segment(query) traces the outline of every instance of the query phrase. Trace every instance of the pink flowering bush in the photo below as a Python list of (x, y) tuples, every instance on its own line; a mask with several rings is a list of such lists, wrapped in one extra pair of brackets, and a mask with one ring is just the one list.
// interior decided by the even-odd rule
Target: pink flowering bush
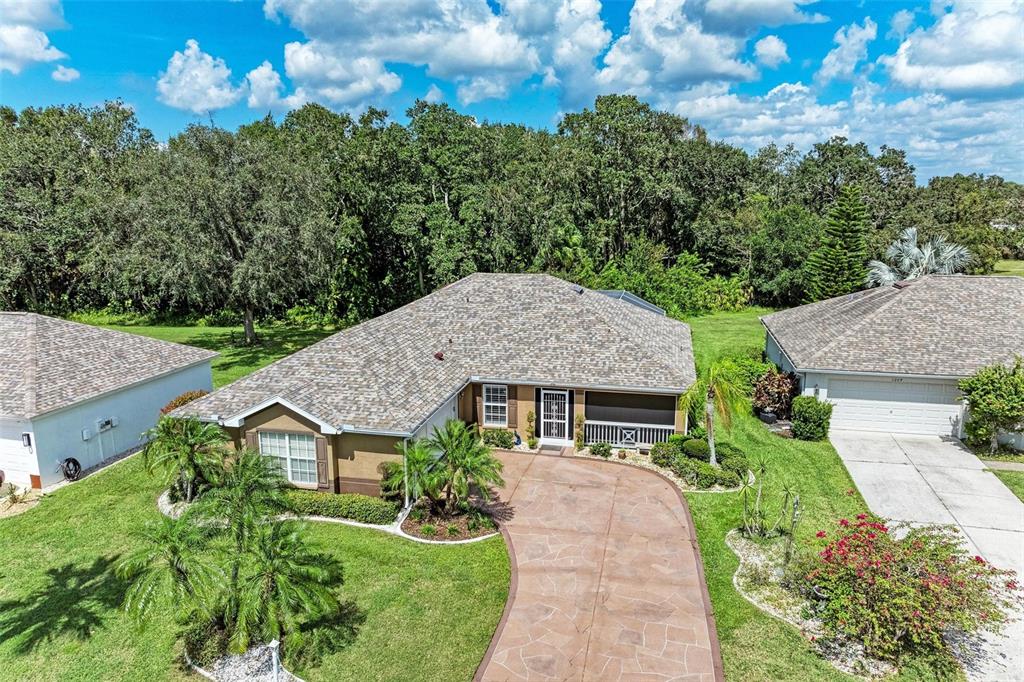
[(997, 569), (978, 556), (970, 556), (962, 549), (955, 529), (939, 526), (901, 529), (899, 540), (881, 520), (861, 513), (855, 520), (840, 519), (836, 530), (816, 532), (818, 553), (805, 557), (797, 569), (795, 584), (812, 602), (813, 611), (831, 635), (851, 638), (863, 643), (867, 653), (879, 659), (895, 660), (908, 651), (941, 652), (947, 648), (942, 635), (949, 628), (971, 633), (983, 630), (998, 630), (1007, 619), (1006, 610), (1020, 594), (1012, 572)]

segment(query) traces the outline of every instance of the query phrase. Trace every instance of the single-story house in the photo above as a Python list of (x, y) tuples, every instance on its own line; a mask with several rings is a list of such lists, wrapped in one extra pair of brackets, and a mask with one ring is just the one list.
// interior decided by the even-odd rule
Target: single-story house
[(58, 463), (74, 457), (85, 470), (139, 446), (142, 433), (156, 424), (161, 409), (174, 397), (191, 390), (211, 390), (211, 359), (217, 355), (211, 351), (30, 313), (0, 312), (0, 476), (9, 483), (41, 489), (64, 479)]
[(956, 382), (989, 364), (1013, 362), (1015, 355), (1024, 355), (1024, 278), (956, 275), (930, 275), (884, 287), (874, 288), (766, 315), (761, 320), (767, 332), (766, 356), (781, 368), (799, 375), (802, 393), (833, 402), (832, 428), (960, 436), (964, 419), (964, 408)]
[(644, 301), (640, 306), (627, 297), (606, 295), (547, 275), (478, 273), (467, 277), (396, 310), (340, 332), (183, 407), (173, 414), (219, 423), (230, 433), (237, 447), (245, 445), (277, 459), (283, 471), (295, 486), (338, 492), (378, 493), (382, 462), (400, 460), (395, 444), (429, 435), (452, 417), (487, 428), (512, 430), (524, 441), (529, 435), (528, 413), (535, 414), (534, 433), (542, 445), (571, 446), (577, 421), (582, 418), (585, 442), (608, 442), (617, 446), (646, 448), (686, 428), (686, 417), (678, 408), (678, 398), (696, 381), (689, 328)]

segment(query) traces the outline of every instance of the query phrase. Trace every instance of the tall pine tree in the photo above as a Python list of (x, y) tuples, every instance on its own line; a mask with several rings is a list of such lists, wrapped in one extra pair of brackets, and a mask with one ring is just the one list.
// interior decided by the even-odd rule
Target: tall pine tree
[(859, 188), (855, 186), (844, 186), (830, 212), (820, 247), (810, 255), (807, 265), (809, 273), (808, 299), (814, 301), (844, 295), (864, 288), (867, 271), (867, 224), (866, 208), (862, 200)]

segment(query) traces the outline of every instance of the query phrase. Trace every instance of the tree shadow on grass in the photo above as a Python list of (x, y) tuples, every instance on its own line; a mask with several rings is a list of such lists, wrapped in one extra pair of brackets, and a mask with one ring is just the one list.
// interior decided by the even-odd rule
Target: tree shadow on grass
[(91, 564), (78, 565), (70, 563), (46, 570), (46, 583), (21, 599), (13, 599), (0, 602), (0, 641), (16, 641), (14, 652), (24, 654), (60, 637), (69, 635), (81, 640), (89, 639), (95, 630), (104, 628), (111, 612), (121, 604), (128, 585), (114, 574), (113, 567), (119, 556), (95, 558)]
[(258, 329), (258, 342), (253, 345), (244, 345), (244, 333), (234, 330), (215, 333), (198, 332), (182, 341), (187, 344), (221, 353), (221, 357), (215, 360), (214, 364), (218, 371), (227, 372), (236, 368), (254, 368), (295, 352), (324, 338), (334, 332), (329, 330), (276, 328)]
[(303, 623), (301, 629), (304, 642), (300, 652), (294, 658), (294, 662), (304, 668), (318, 667), (323, 658), (342, 651), (354, 642), (358, 635), (360, 629), (366, 620), (366, 614), (354, 601), (344, 601), (337, 613)]

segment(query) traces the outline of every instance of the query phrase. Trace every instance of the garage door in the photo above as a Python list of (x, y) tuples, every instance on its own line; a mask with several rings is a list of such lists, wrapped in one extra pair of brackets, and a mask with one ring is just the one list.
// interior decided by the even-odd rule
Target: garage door
[(944, 435), (956, 435), (962, 412), (962, 405), (957, 399), (959, 392), (954, 382), (926, 382), (907, 379), (867, 380), (843, 378), (831, 378), (828, 383), (828, 400), (834, 404), (832, 428)]

